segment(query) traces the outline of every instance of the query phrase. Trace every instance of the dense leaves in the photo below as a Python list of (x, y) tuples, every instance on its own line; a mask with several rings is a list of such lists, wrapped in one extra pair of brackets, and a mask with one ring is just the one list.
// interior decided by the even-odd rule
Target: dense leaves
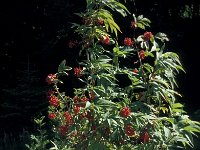
[[(83, 20), (83, 24), (74, 23), (72, 26), (76, 32), (80, 35), (82, 40), (78, 42), (83, 45), (79, 53), (86, 57), (79, 63), (80, 67), (74, 68), (74, 74), (68, 73), (73, 69), (65, 65), (67, 61), (62, 61), (58, 69), (58, 73), (48, 75), (49, 83), (53, 85), (53, 92), (49, 96), (49, 117), (52, 121), (52, 137), (50, 143), (54, 146), (50, 149), (146, 149), (150, 150), (159, 149), (163, 149), (184, 148), (188, 146), (193, 147), (193, 136), (200, 131), (200, 122), (192, 121), (183, 109), (183, 105), (177, 101), (177, 96), (182, 96), (175, 90), (177, 73), (184, 70), (177, 54), (173, 52), (165, 52), (165, 41), (168, 41), (167, 35), (163, 33), (153, 34), (152, 32), (143, 30), (150, 26), (151, 21), (141, 15), (137, 17), (133, 14), (134, 26), (134, 30), (142, 30), (143, 35), (137, 35), (133, 34), (131, 38), (126, 37), (124, 41), (124, 45), (119, 46), (117, 39), (121, 31), (114, 19), (112, 15), (112, 11), (118, 11), (124, 18), (129, 12), (125, 6), (116, 0), (97, 1), (87, 0), (87, 7), (86, 12), (78, 14)], [(64, 83), (58, 78), (63, 75), (75, 76), (84, 84), (78, 88), (74, 88), (74, 97), (70, 97), (59, 91), (59, 86)], [(128, 85), (121, 87), (117, 76), (118, 74), (127, 76), (127, 80), (132, 81)], [(125, 59), (132, 59), (133, 64), (128, 66), (120, 62), (119, 58)], [(148, 58), (152, 58), (149, 63)], [(137, 68), (134, 67), (137, 63)]]

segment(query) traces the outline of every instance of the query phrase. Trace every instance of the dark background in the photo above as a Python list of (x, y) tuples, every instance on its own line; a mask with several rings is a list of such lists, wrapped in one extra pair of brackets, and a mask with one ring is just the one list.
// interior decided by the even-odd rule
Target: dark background
[[(78, 49), (69, 49), (68, 44), (69, 40), (76, 38), (73, 33), (70, 23), (80, 21), (73, 13), (78, 12), (85, 11), (85, 5), (84, 0), (23, 0), (15, 1), (7, 0), (0, 3), (0, 71), (1, 75), (0, 80), (0, 133), (21, 131), (23, 129), (32, 130), (33, 126), (33, 118), (41, 113), (45, 113), (47, 107), (46, 92), (48, 88), (45, 82), (45, 78), (47, 74), (56, 72), (57, 67), (62, 60), (66, 59), (68, 65), (73, 67), (77, 65), (78, 53)], [(178, 91), (184, 96), (178, 100), (184, 104), (187, 111), (191, 114), (200, 109), (199, 88), (200, 83), (199, 74), (199, 43), (200, 25), (199, 21), (200, 15), (200, 3), (196, 0), (153, 0), (149, 1), (143, 0), (134, 0), (136, 1), (127, 0), (127, 6), (129, 10), (137, 15), (143, 14), (145, 17), (149, 18), (152, 22), (150, 31), (154, 33), (161, 31), (169, 35), (170, 41), (167, 45), (168, 50), (177, 52), (186, 71), (186, 74), (182, 73), (176, 77), (179, 87)], [(75, 82), (73, 78), (67, 82), (65, 89), (68, 93), (72, 92), (72, 87)], [(118, 18), (117, 22), (123, 29), (130, 25), (130, 20), (119, 20)]]

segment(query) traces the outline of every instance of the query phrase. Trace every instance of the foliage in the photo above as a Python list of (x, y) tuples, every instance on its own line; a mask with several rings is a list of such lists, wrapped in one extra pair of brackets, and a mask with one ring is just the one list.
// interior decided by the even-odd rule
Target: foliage
[(24, 129), (22, 132), (16, 134), (15, 132), (15, 134), (9, 133), (9, 134), (4, 132), (2, 137), (2, 135), (1, 134), (0, 141), (0, 150), (16, 150), (14, 149), (18, 150), (17, 149), (23, 150), (25, 149), (25, 145), (26, 143), (30, 143), (29, 138), (31, 135), (31, 133)]
[[(47, 83), (54, 87), (48, 92), (49, 104), (49, 113), (48, 117), (52, 120), (52, 127), (53, 135), (50, 141), (54, 145), (51, 149), (57, 149), (61, 150), (68, 149), (145, 149), (151, 150), (158, 149), (175, 149), (180, 148), (193, 147), (193, 136), (200, 132), (200, 123), (196, 121), (191, 120), (185, 111), (183, 104), (177, 101), (177, 97), (182, 95), (176, 91), (176, 76), (179, 72), (184, 70), (177, 54), (165, 49), (165, 42), (169, 40), (166, 34), (162, 33), (153, 34), (152, 32), (146, 30), (150, 25), (151, 21), (142, 15), (137, 17), (133, 14), (132, 22), (130, 24), (131, 32), (133, 32), (132, 37), (125, 37), (121, 47), (118, 40), (119, 34), (123, 32), (113, 18), (112, 11), (117, 12), (124, 17), (131, 14), (124, 5), (116, 0), (87, 0), (87, 10), (83, 13), (76, 13), (83, 19), (82, 24), (73, 23), (72, 27), (82, 40), (77, 43), (71, 43), (71, 48), (80, 44), (80, 54), (85, 58), (79, 63), (79, 67), (73, 68), (74, 74), (84, 85), (74, 89), (74, 96), (71, 97), (60, 91), (59, 86), (63, 84), (62, 77), (73, 75), (69, 72), (72, 68), (66, 65), (67, 61), (63, 60), (59, 66), (57, 73), (49, 74), (46, 79)], [(124, 80), (129, 80), (129, 84), (123, 86)], [(127, 65), (127, 60), (131, 60), (132, 64)], [(139, 30), (143, 35), (137, 35)], [(126, 77), (121, 83), (121, 77)]]
[(34, 120), (36, 124), (37, 124), (39, 128), (38, 129), (38, 133), (40, 134), (34, 135), (32, 134), (30, 137), (30, 141), (32, 142), (28, 142), (31, 144), (25, 144), (26, 147), (30, 150), (43, 150), (47, 149), (47, 144), (51, 143), (50, 142), (47, 137), (48, 134), (47, 133), (45, 129), (43, 129), (44, 124), (45, 126), (44, 119), (45, 118), (43, 115), (42, 117), (35, 119)]

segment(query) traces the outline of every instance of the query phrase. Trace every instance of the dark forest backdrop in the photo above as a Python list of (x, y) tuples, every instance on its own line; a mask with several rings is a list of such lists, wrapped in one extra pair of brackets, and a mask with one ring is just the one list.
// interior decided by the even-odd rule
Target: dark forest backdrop
[[(62, 60), (66, 59), (69, 66), (76, 66), (78, 57), (78, 49), (69, 49), (68, 44), (69, 40), (77, 38), (73, 34), (70, 23), (81, 21), (73, 13), (85, 10), (85, 0), (24, 0), (14, 1), (8, 0), (0, 2), (0, 71), (1, 75), (0, 82), (0, 133), (4, 133), (1, 131), (12, 132), (20, 131), (24, 128), (30, 131), (33, 127), (33, 118), (41, 112), (45, 114), (47, 103), (46, 97), (47, 85), (45, 82), (46, 75), (56, 71), (57, 67)], [(170, 41), (167, 47), (171, 50), (179, 54), (184, 67), (187, 73), (183, 73), (178, 76), (179, 92), (184, 96), (179, 100), (184, 103), (187, 110), (192, 114), (200, 108), (199, 89), (200, 82), (198, 70), (199, 70), (199, 43), (200, 25), (199, 21), (200, 15), (200, 1), (196, 0), (153, 0), (149, 1), (143, 0), (127, 0), (127, 6), (129, 10), (137, 15), (142, 14), (152, 21), (151, 31), (155, 33), (159, 31), (165, 33), (169, 36)], [(64, 89), (69, 95), (72, 91), (73, 86), (76, 86), (76, 82), (72, 77), (65, 85)], [(122, 28), (122, 32), (125, 26), (130, 26), (130, 20), (126, 19), (122, 20), (117, 19), (117, 21)]]

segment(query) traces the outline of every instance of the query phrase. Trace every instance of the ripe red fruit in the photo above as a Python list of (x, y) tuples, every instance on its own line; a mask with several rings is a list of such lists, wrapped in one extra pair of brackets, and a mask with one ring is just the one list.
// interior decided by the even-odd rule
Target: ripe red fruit
[(124, 107), (120, 112), (120, 116), (125, 118), (129, 116), (131, 112), (129, 108), (128, 107)]
[(94, 120), (94, 116), (92, 115), (91, 111), (87, 111), (86, 116), (86, 117), (89, 121), (93, 121)]
[(139, 56), (142, 61), (145, 57), (145, 52), (146, 51), (143, 50), (139, 51)]
[(59, 100), (56, 96), (53, 95), (49, 96), (50, 101), (49, 99), (49, 102), (50, 106), (58, 107), (60, 105), (60, 101)]
[(135, 135), (135, 131), (133, 127), (129, 124), (128, 123), (125, 127), (125, 134), (129, 136), (134, 136)]
[(110, 43), (110, 38), (108, 36), (104, 36), (101, 40), (102, 43), (106, 45), (109, 45)]
[(57, 79), (55, 74), (49, 74), (46, 78), (46, 82), (49, 84), (55, 83), (56, 79)]
[(77, 95), (73, 97), (74, 104), (75, 103), (76, 103), (80, 101), (80, 99)]
[(75, 106), (73, 110), (74, 110), (74, 114), (77, 115), (80, 111), (80, 107), (76, 106)]
[(56, 117), (57, 116), (53, 113), (49, 113), (48, 116), (49, 119), (55, 119)]
[(78, 77), (81, 77), (82, 75), (82, 68), (78, 67), (74, 68), (74, 75)]
[(140, 141), (143, 143), (148, 143), (150, 139), (149, 135), (147, 131), (146, 131), (142, 133), (140, 137)]
[(134, 41), (130, 38), (126, 37), (124, 40), (124, 45), (128, 46), (132, 46), (134, 43)]
[(66, 135), (67, 132), (69, 128), (67, 125), (61, 125), (63, 126), (59, 126), (58, 129), (61, 135), (64, 135), (62, 136)]
[(153, 38), (153, 34), (150, 32), (145, 32), (143, 36), (144, 36), (144, 39), (145, 41), (149, 41), (152, 36)]
[(64, 114), (65, 119), (66, 123), (71, 124), (72, 123), (72, 119), (71, 115), (67, 110)]
[(88, 98), (84, 96), (85, 97), (83, 97), (79, 100), (79, 104), (78, 104), (75, 106), (81, 107), (85, 107), (87, 101), (89, 101), (89, 99)]

